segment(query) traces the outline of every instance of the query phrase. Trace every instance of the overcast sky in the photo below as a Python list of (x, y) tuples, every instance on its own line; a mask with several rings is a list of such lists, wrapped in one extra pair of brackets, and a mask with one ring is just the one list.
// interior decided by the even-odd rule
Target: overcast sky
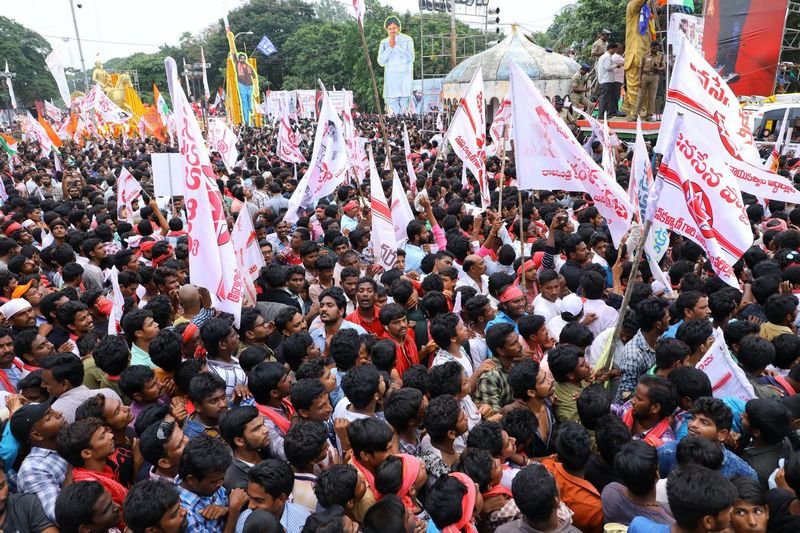
[[(244, 0), (139, 0), (133, 3), (122, 3), (106, 0), (73, 0), (87, 68), (98, 58), (103, 61), (116, 57), (122, 57), (138, 52), (155, 52), (162, 43), (177, 44), (179, 36), (186, 31), (196, 33), (218, 20), (231, 9), (242, 4)], [(80, 68), (80, 61), (70, 9), (70, 0), (24, 0), (20, 2), (2, 0), (3, 7), (0, 13), (43, 35), (55, 47), (61, 47), (67, 65)], [(519, 0), (491, 0), (490, 7), (500, 7), (501, 24), (518, 23), (526, 29), (535, 31), (545, 29), (559, 10), (576, 0), (550, 0), (546, 2), (537, 1), (535, 10), (531, 10), (531, 2)], [(418, 0), (381, 0), (384, 4), (394, 6), (399, 12), (418, 11)], [(247, 28), (234, 28), (235, 31), (247, 31)], [(351, 2), (340, 0), (349, 6)]]

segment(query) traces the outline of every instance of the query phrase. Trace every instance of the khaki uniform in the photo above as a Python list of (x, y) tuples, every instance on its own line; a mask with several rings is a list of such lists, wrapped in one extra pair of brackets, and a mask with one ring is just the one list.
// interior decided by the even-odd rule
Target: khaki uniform
[(659, 51), (656, 55), (648, 54), (643, 57), (640, 64), (641, 73), (640, 84), (640, 90), (637, 99), (635, 115), (644, 116), (650, 116), (655, 112), (656, 104), (656, 95), (660, 79), (661, 71), (666, 68), (664, 54)]
[[(570, 100), (573, 105), (581, 106), (587, 110), (591, 108), (591, 101), (589, 100), (587, 91), (589, 84), (589, 74), (581, 74), (580, 70), (574, 74), (571, 80), (571, 85)], [(576, 92), (576, 90), (580, 91), (582, 92)]]
[(576, 122), (575, 118), (568, 108), (564, 107), (558, 113), (559, 117), (570, 127), (576, 125)]
[(607, 48), (607, 42), (605, 42), (599, 38), (592, 44), (591, 52), (591, 56), (595, 58), (595, 61), (600, 56), (606, 52)]

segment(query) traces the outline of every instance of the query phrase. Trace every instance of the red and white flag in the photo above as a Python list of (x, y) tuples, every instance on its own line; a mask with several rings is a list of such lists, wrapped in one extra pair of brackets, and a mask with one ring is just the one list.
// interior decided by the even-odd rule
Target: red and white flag
[(631, 224), (633, 209), (625, 190), (605, 173), (583, 149), (547, 99), (543, 97), (525, 72), (512, 62), (510, 66), (512, 105), (512, 122), (514, 131), (516, 168), (520, 189), (550, 189), (585, 192), (591, 196), (597, 209), (606, 220), (614, 242), (619, 243)]
[(658, 192), (651, 197), (653, 219), (694, 241), (704, 249), (715, 272), (727, 283), (739, 289), (739, 283), (732, 267), (752, 244), (753, 236), (748, 218), (745, 211), (738, 183), (730, 171), (711, 149), (707, 139), (697, 135), (699, 118), (693, 115), (686, 115), (675, 122), (671, 143), (664, 143), (666, 147), (658, 173)]
[(387, 270), (393, 269), (396, 261), (398, 244), (396, 240), (392, 214), (382, 188), (380, 176), (375, 164), (371, 149), (369, 149), (372, 226), (371, 235), (371, 242), (375, 263)]
[(365, 0), (352, 0), (355, 13), (359, 24), (363, 27), (365, 11), (366, 11)]
[(22, 131), (39, 144), (41, 157), (48, 158), (53, 149), (53, 144), (45, 129), (34, 117), (27, 111), (25, 119), (21, 120)]
[(783, 119), (780, 130), (769, 156), (763, 165), (765, 169), (769, 170), (770, 172), (777, 173), (780, 163), (780, 158), (782, 154), (785, 143), (785, 139), (790, 108), (787, 106)]
[(44, 103), (45, 111), (49, 118), (55, 122), (60, 122), (63, 116), (62, 112), (59, 108), (49, 101), (45, 100)]
[[(707, 140), (711, 153), (729, 168), (742, 190), (759, 198), (772, 199), (796, 204), (800, 203), (800, 193), (789, 180), (764, 168), (761, 158), (753, 140), (753, 135), (736, 96), (724, 80), (693, 46), (681, 46), (673, 71), (662, 121), (661, 132), (671, 132), (681, 113), (686, 117), (697, 117), (692, 123), (697, 129), (691, 130), (692, 136)], [(668, 135), (660, 135), (656, 147), (657, 152), (664, 153)], [(700, 161), (701, 166), (708, 164)]]
[(299, 143), (296, 132), (292, 128), (288, 111), (284, 108), (279, 125), (279, 131), (277, 145), (277, 154), (280, 160), (285, 162), (298, 164), (308, 162), (299, 147)]
[(411, 192), (416, 196), (417, 192), (416, 175), (414, 169), (411, 148), (406, 124), (404, 121), (403, 126), (403, 135), (404, 149), (408, 176)]
[(245, 201), (234, 224), (231, 236), (232, 243), (236, 254), (236, 261), (241, 273), (246, 303), (251, 306), (255, 305), (257, 296), (254, 283), (260, 273), (261, 268), (266, 266), (263, 255), (259, 246), (251, 216), (249, 211), (247, 202)]
[(110, 279), (112, 284), (112, 289), (111, 298), (112, 304), (111, 311), (109, 315), (107, 331), (108, 335), (117, 335), (120, 331), (120, 323), (122, 318), (124, 306), (124, 297), (121, 291), (118, 279), (118, 271), (115, 265), (109, 271), (108, 279)]
[(744, 372), (732, 359), (721, 336), (719, 336), (696, 366), (708, 376), (712, 387), (712, 393), (715, 398), (731, 397), (740, 399), (746, 402), (756, 397), (755, 391)]
[(322, 104), (317, 129), (315, 135), (313, 154), (309, 167), (303, 178), (304, 188), (298, 186), (290, 200), (290, 209), (287, 213), (290, 222), (297, 222), (296, 211), (292, 212), (291, 208), (296, 204), (298, 208), (307, 208), (323, 197), (330, 195), (343, 183), (350, 165), (347, 146), (343, 132), (343, 125), (335, 110), (325, 89), (322, 86)]
[(446, 138), (450, 143), (454, 152), (477, 179), (482, 205), (486, 209), (490, 204), (490, 196), (485, 166), (486, 154), (485, 150), (486, 140), (486, 130), (484, 104), (484, 83), (482, 75), (482, 69), (478, 68), (475, 73), (469, 85), (465, 94), (462, 98), (449, 126)]
[(121, 124), (127, 122), (133, 115), (119, 107), (116, 103), (111, 100), (100, 87), (98, 83), (92, 88), (83, 101), (82, 106), (82, 111), (86, 111), (95, 110), (102, 118), (106, 122), (114, 124)]
[(117, 209), (125, 208), (125, 220), (132, 224), (134, 220), (133, 213), (132, 202), (142, 195), (143, 190), (140, 184), (124, 166), (120, 168), (121, 170), (117, 185)]
[[(510, 95), (507, 95), (502, 101), (493, 119), (489, 132), (492, 139), (492, 144), (487, 147), (486, 151), (487, 157), (500, 157), (505, 154), (505, 150), (506, 140), (513, 138), (513, 132), (511, 126), (511, 104)], [(506, 139), (503, 139), (503, 131), (505, 126), (509, 126), (506, 133)]]
[(398, 175), (396, 171), (393, 172), (393, 179), (391, 205), (391, 212), (396, 242), (398, 247), (404, 246), (407, 241), (407, 229), (408, 225), (414, 218), (405, 190), (402, 186)]
[(208, 144), (210, 149), (219, 153), (228, 172), (232, 173), (238, 158), (238, 152), (236, 148), (237, 137), (224, 119), (212, 118), (207, 121), (209, 122), (207, 137)]
[(189, 247), (189, 262), (191, 283), (208, 289), (218, 310), (233, 314), (237, 328), (240, 322), (242, 299), (242, 277), (237, 265), (222, 199), (198, 123), (178, 78), (178, 68), (173, 58), (167, 57), (165, 63), (167, 76), (177, 129), (177, 140), (184, 160), (185, 178), (185, 201), (187, 206), (193, 206), (187, 212)]

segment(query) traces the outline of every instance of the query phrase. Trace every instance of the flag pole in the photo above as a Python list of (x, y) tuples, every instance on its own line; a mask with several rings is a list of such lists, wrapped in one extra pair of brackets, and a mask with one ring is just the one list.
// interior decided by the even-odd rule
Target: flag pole
[(527, 294), (526, 290), (525, 269), (524, 244), (522, 199), (522, 190), (518, 189), (518, 207), (520, 231), (519, 234), (520, 248), (521, 266), (522, 270), (521, 275), (521, 282), (523, 294)]
[(363, 25), (361, 20), (357, 20), (358, 27), (364, 53), (370, 75), (373, 92), (373, 96), (377, 107), (380, 126), (387, 158), (389, 158), (391, 150), (380, 101), (375, 74), (369, 53)]
[[(504, 123), (502, 133), (502, 143), (503, 143), (501, 151), (501, 165), (500, 180), (499, 189), (498, 212), (502, 220), (503, 191), (504, 185), (504, 173), (506, 164), (505, 143), (508, 125)], [(521, 212), (521, 205), (520, 207), (520, 214)]]

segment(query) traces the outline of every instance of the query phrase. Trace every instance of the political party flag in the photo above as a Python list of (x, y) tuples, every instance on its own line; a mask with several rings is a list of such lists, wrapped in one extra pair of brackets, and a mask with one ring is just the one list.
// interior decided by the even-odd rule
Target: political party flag
[(201, 45), (201, 53), (202, 75), (203, 91), (204, 101), (208, 101), (210, 98), (210, 93), (209, 89), (207, 76), (206, 63), (204, 55), (204, 50)]
[(482, 69), (477, 69), (452, 119), (445, 137), (451, 145), (454, 152), (477, 179), (482, 206), (486, 209), (490, 204), (490, 197), (485, 165), (486, 155), (485, 151), (486, 139), (486, 133), (484, 103), (484, 85), (482, 73)]
[(398, 175), (396, 171), (393, 172), (393, 179), (391, 205), (391, 212), (396, 242), (399, 247), (404, 246), (407, 241), (407, 228), (409, 223), (414, 219), (414, 215), (410, 206), (406, 192), (401, 183)]
[(69, 107), (71, 103), (71, 98), (68, 83), (65, 74), (65, 68), (62, 55), (58, 48), (54, 48), (53, 50), (45, 59), (46, 64), (53, 77), (55, 80), (59, 93), (67, 107)]
[(6, 83), (8, 90), (12, 108), (17, 110), (17, 104), (11, 78), (8, 74), (10, 73), (7, 60), (5, 63), (5, 73), (7, 74), (6, 79)]
[(666, 147), (658, 173), (657, 179), (662, 182), (654, 207), (654, 220), (694, 241), (706, 251), (709, 262), (719, 277), (737, 289), (739, 284), (732, 267), (752, 244), (753, 236), (748, 218), (744, 208), (738, 183), (731, 172), (709, 147), (708, 140), (696, 135), (697, 125), (702, 119), (687, 114), (674, 122), (675, 128), (670, 136), (672, 140)]
[(0, 132), (0, 146), (5, 152), (9, 158), (17, 154), (17, 140), (7, 134)]
[(259, 246), (250, 212), (248, 208), (248, 203), (245, 201), (234, 224), (231, 236), (232, 245), (235, 251), (237, 264), (242, 276), (242, 282), (246, 298), (251, 306), (255, 305), (257, 297), (254, 281), (258, 278), (261, 268), (266, 266), (263, 255)]
[(355, 13), (357, 19), (359, 24), (363, 27), (365, 11), (366, 11), (365, 0), (352, 0)]
[(301, 204), (301, 207), (308, 207), (317, 200), (334, 192), (343, 182), (350, 164), (347, 147), (343, 133), (343, 125), (334, 108), (323, 85), (322, 90), (322, 104), (317, 129), (315, 135), (313, 154), (306, 174), (307, 178), (307, 186), (310, 193), (310, 202)]
[(238, 268), (225, 215), (224, 205), (196, 117), (181, 86), (176, 62), (170, 57), (166, 57), (165, 64), (171, 99), (174, 109), (177, 137), (185, 168), (185, 187), (184, 196), (186, 204), (195, 207), (187, 212), (189, 247), (189, 262), (192, 284), (207, 288), (211, 294), (217, 309), (233, 314), (236, 327), (240, 324), (242, 300), (242, 277)]
[(133, 209), (132, 205), (133, 201), (142, 195), (143, 190), (140, 184), (124, 166), (121, 169), (117, 185), (117, 202), (118, 216), (120, 210), (125, 206), (125, 220), (129, 223), (133, 224), (134, 219), (133, 214)]
[(110, 279), (112, 286), (111, 300), (112, 304), (111, 311), (109, 315), (107, 333), (109, 335), (117, 335), (121, 330), (120, 324), (123, 313), (124, 305), (124, 296), (121, 291), (118, 278), (118, 271), (116, 266), (112, 266), (109, 272), (108, 279)]
[(162, 122), (162, 126), (166, 129), (168, 118), (170, 111), (167, 105), (165, 100), (158, 89), (155, 83), (153, 85), (154, 103)]
[(744, 372), (732, 359), (727, 349), (723, 338), (717, 337), (712, 345), (696, 366), (708, 376), (712, 387), (712, 393), (715, 398), (732, 397), (747, 401), (756, 397), (753, 387)]
[[(696, 129), (690, 131), (693, 137), (707, 140), (712, 153), (727, 167), (737, 180), (742, 191), (760, 198), (773, 199), (796, 204), (800, 202), (800, 193), (787, 178), (773, 173), (763, 167), (763, 163), (753, 140), (753, 136), (737, 97), (719, 74), (693, 46), (682, 46), (677, 56), (667, 95), (667, 100), (662, 120), (661, 132), (671, 132), (680, 115), (697, 118), (691, 122)], [(655, 152), (664, 153), (668, 135), (659, 135)]]
[(614, 242), (619, 243), (630, 226), (634, 209), (621, 186), (607, 175), (584, 150), (552, 106), (542, 95), (522, 69), (512, 62), (510, 66), (511, 83), (512, 121), (514, 132), (516, 170), (520, 189), (555, 189), (584, 192), (591, 196), (599, 212), (606, 220)]
[(783, 119), (780, 130), (769, 156), (764, 164), (764, 168), (774, 173), (777, 173), (780, 164), (780, 160), (785, 142), (785, 138), (790, 107), (787, 106)]
[(133, 115), (121, 108), (106, 95), (98, 83), (96, 84), (85, 97), (82, 103), (82, 109), (84, 112), (92, 110), (96, 111), (104, 121), (113, 124), (122, 124), (128, 121)]
[(44, 106), (45, 112), (49, 118), (55, 122), (61, 122), (63, 115), (60, 109), (56, 106), (50, 101), (44, 101)]
[(395, 236), (395, 230), (392, 218), (392, 214), (385, 196), (381, 182), (380, 175), (377, 170), (371, 148), (368, 149), (370, 162), (370, 187), (372, 220), (371, 245), (375, 262), (387, 271), (393, 268), (396, 262), (398, 245)]
[[(491, 124), (489, 132), (492, 139), (492, 144), (487, 147), (486, 151), (487, 157), (502, 157), (505, 153), (506, 140), (513, 138), (513, 132), (511, 128), (511, 104), (510, 95), (507, 95), (500, 104)], [(506, 139), (503, 139), (503, 131), (505, 126), (509, 126), (506, 133)]]
[(48, 137), (54, 146), (59, 148), (63, 146), (63, 144), (61, 140), (53, 129), (49, 122), (41, 115), (38, 115), (38, 121), (39, 123), (45, 131)]
[(255, 49), (262, 53), (266, 58), (278, 52), (277, 48), (275, 46), (268, 37), (264, 34)]
[(443, 125), (441, 113), (437, 112), (436, 116), (435, 125), (437, 132), (442, 132), (444, 128)]
[(290, 163), (296, 163), (298, 164), (308, 162), (302, 153), (299, 146), (299, 141), (296, 133), (291, 125), (288, 111), (284, 109), (280, 119), (278, 137), (277, 150), (277, 154), (280, 160)]
[(208, 124), (208, 142), (209, 148), (219, 153), (228, 172), (231, 174), (238, 158), (238, 152), (236, 148), (237, 136), (226, 123), (223, 119), (209, 119)]
[(47, 132), (37, 120), (33, 118), (29, 111), (26, 114), (26, 118), (21, 121), (21, 126), (23, 131), (39, 144), (41, 157), (48, 158), (53, 148), (52, 142), (49, 137)]
[(414, 169), (410, 144), (406, 123), (404, 121), (403, 126), (403, 136), (404, 148), (407, 170), (411, 192), (416, 196), (417, 192), (416, 175)]
[(222, 88), (220, 87), (216, 93), (216, 95), (213, 103), (209, 108), (212, 112), (216, 110), (219, 105), (223, 103), (224, 99), (224, 92)]

